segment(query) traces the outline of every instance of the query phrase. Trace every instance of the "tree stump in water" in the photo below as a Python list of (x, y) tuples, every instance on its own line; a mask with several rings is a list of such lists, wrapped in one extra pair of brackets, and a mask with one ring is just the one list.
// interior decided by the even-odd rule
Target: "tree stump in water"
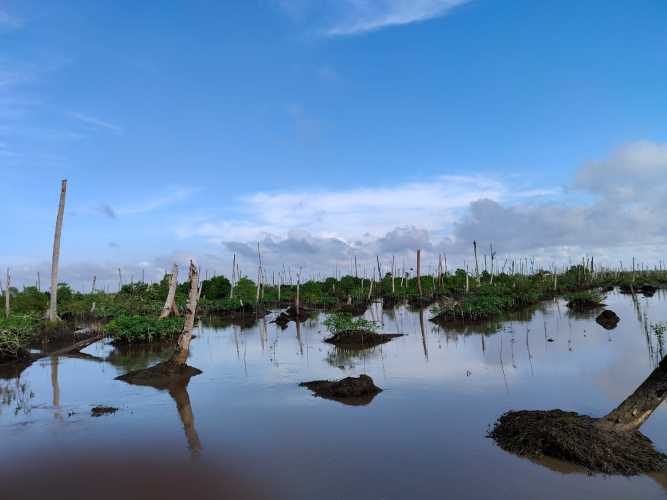
[(513, 411), (502, 415), (489, 435), (502, 448), (517, 455), (534, 457), (547, 456), (571, 462), (584, 467), (594, 473), (633, 475), (661, 470), (667, 465), (667, 455), (657, 451), (650, 440), (638, 431), (640, 427), (667, 397), (667, 356), (641, 385), (622, 403), (605, 417), (597, 418), (559, 410), (541, 411)]

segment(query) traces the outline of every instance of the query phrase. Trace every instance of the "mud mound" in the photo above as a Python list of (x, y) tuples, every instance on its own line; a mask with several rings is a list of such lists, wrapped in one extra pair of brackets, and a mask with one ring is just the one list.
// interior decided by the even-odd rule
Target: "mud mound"
[(382, 389), (376, 386), (373, 381), (368, 375), (363, 374), (358, 377), (347, 377), (339, 381), (333, 381), (321, 380), (306, 382), (299, 384), (301, 387), (305, 387), (314, 392), (316, 396), (341, 402), (346, 404), (355, 405), (361, 405), (368, 404)]
[(521, 456), (534, 457), (547, 456), (570, 462), (584, 467), (592, 473), (616, 474), (629, 476), (661, 470), (667, 465), (667, 456), (655, 450), (651, 441), (638, 431), (621, 432), (603, 429), (596, 424), (597, 419), (572, 412), (557, 410), (549, 411), (525, 411), (509, 412), (501, 416), (489, 435), (502, 449)]
[(567, 307), (574, 311), (579, 312), (587, 311), (598, 308), (602, 307), (606, 304), (594, 300), (582, 298), (578, 298), (572, 300), (567, 303)]
[(133, 371), (117, 377), (114, 379), (137, 385), (141, 385), (154, 387), (160, 389), (166, 389), (170, 387), (174, 384), (189, 380), (193, 376), (203, 373), (200, 369), (192, 367), (169, 360), (147, 368)]
[(287, 326), (290, 321), (290, 316), (288, 315), (284, 312), (283, 312), (275, 318), (275, 319), (271, 322), (276, 324), (283, 329), (287, 328)]
[(111, 415), (115, 414), (118, 410), (118, 408), (107, 406), (97, 406), (91, 409), (91, 416), (94, 417), (99, 417), (105, 415)]
[(404, 336), (401, 334), (378, 334), (370, 331), (358, 330), (350, 330), (337, 333), (331, 337), (324, 339), (325, 342), (341, 347), (354, 348), (365, 348), (372, 347), (389, 342), (394, 338)]
[(647, 297), (651, 297), (656, 293), (657, 289), (655, 286), (648, 284), (644, 284), (638, 289)]
[(606, 329), (609, 330), (616, 328), (620, 320), (618, 316), (614, 311), (610, 310), (605, 310), (596, 317), (596, 322)]
[(364, 314), (368, 308), (369, 304), (365, 302), (358, 302), (360, 303), (347, 304), (343, 304), (339, 305), (336, 309), (337, 312), (348, 313), (354, 316), (359, 316)]

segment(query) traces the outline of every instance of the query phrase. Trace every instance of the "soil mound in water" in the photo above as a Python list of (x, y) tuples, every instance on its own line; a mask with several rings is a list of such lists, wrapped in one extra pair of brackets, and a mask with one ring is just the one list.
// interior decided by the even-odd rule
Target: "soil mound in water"
[(606, 329), (609, 330), (616, 328), (620, 320), (618, 316), (614, 311), (610, 310), (605, 310), (596, 317), (596, 322)]
[(181, 381), (188, 381), (191, 377), (203, 373), (201, 370), (187, 365), (181, 364), (168, 360), (148, 368), (129, 372), (123, 375), (119, 376), (114, 379), (137, 385), (149, 386), (161, 389), (165, 389)]
[(607, 430), (596, 425), (597, 419), (572, 412), (558, 410), (548, 411), (523, 411), (509, 412), (500, 417), (494, 428), (489, 434), (502, 449), (522, 456), (536, 458), (547, 456), (570, 462), (584, 467), (592, 473), (627, 475), (634, 475), (662, 470), (667, 464), (667, 456), (655, 450), (651, 441), (638, 431), (619, 431)]
[(97, 406), (91, 409), (91, 416), (94, 417), (99, 417), (105, 415), (111, 415), (115, 414), (118, 410), (118, 408), (107, 406)]
[(298, 384), (302, 387), (305, 387), (313, 391), (316, 396), (341, 402), (346, 404), (355, 405), (364, 405), (370, 403), (375, 395), (383, 391), (373, 383), (373, 379), (367, 375), (363, 374), (358, 377), (347, 377), (339, 381), (317, 380)]
[(370, 331), (360, 330), (350, 330), (337, 333), (331, 337), (324, 339), (325, 342), (341, 347), (352, 348), (365, 348), (372, 347), (389, 342), (394, 338), (403, 336), (403, 334), (378, 334)]
[(579, 312), (587, 311), (598, 308), (602, 307), (606, 304), (604, 304), (595, 300), (583, 298), (577, 298), (572, 300), (567, 303), (567, 307), (574, 311)]

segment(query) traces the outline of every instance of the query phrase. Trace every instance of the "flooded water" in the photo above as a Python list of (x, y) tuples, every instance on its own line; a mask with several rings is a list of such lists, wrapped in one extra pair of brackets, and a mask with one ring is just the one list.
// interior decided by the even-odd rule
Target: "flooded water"
[[(564, 498), (646, 499), (667, 497), (667, 473), (633, 478), (594, 476), (557, 461), (533, 462), (500, 450), (485, 434), (498, 416), (510, 409), (564, 409), (597, 416), (609, 412), (641, 383), (660, 360), (660, 343), (649, 325), (667, 319), (667, 296), (661, 293), (634, 302), (631, 297), (612, 293), (605, 302), (622, 318), (617, 328), (608, 332), (594, 322), (594, 315), (572, 315), (562, 302), (549, 302), (505, 321), (461, 328), (440, 328), (429, 321), (430, 313), (401, 308), (388, 312), (374, 306), (366, 315), (383, 323), (383, 332), (407, 334), (384, 345), (359, 353), (342, 351), (323, 342), (327, 334), (319, 318), (281, 330), (268, 317), (248, 327), (201, 324), (192, 343), (189, 364), (204, 371), (186, 386), (163, 391), (113, 380), (117, 375), (152, 364), (170, 353), (161, 348), (116, 350), (106, 342), (88, 347), (81, 356), (46, 358), (25, 369), (18, 378), (0, 380), (0, 470), (12, 480), (24, 481), (7, 498), (24, 498), (48, 485), (50, 498), (77, 498), (106, 491), (118, 498), (149, 498), (149, 490), (162, 498), (181, 497), (204, 498), (203, 491), (217, 491), (211, 498), (352, 499), (454, 498), (539, 499)], [(308, 380), (334, 378), (368, 373), (383, 390), (367, 405), (352, 406), (318, 398), (297, 384)], [(667, 450), (667, 407), (661, 406), (641, 430), (662, 450)], [(100, 404), (120, 408), (114, 415), (92, 418), (90, 409)]]

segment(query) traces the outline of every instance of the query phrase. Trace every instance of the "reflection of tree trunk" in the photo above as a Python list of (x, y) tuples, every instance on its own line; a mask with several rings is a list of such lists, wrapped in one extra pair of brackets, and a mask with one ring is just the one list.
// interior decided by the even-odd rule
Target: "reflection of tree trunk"
[(193, 458), (199, 457), (202, 447), (198, 434), (195, 427), (194, 417), (186, 384), (182, 383), (178, 383), (169, 387), (169, 393), (176, 403), (178, 412), (184, 429), (189, 449)]
[(297, 318), (295, 322), (296, 326), (296, 332), (299, 345), (300, 349), (300, 354), (303, 355), (303, 345), (301, 335), (301, 331), (300, 322), (298, 318)]
[(60, 405), (60, 391), (58, 379), (58, 363), (59, 359), (58, 356), (51, 356), (51, 378), (53, 406), (58, 409)]
[(426, 359), (428, 359), (428, 353), (426, 341), (425, 331), (424, 320), (424, 316), (423, 309), (420, 309), (419, 313), (419, 317), (420, 327), (422, 337), (424, 354)]
[(598, 421), (598, 425), (608, 430), (625, 431), (637, 430), (667, 397), (667, 357), (662, 360), (658, 366), (638, 388), (624, 401), (615, 409)]
[(175, 297), (177, 284), (178, 270), (178, 266), (174, 264), (170, 275), (169, 286), (168, 294), (160, 316), (160, 318), (164, 318), (168, 317), (172, 314), (178, 316), (179, 314), (178, 310), (175, 304)]

